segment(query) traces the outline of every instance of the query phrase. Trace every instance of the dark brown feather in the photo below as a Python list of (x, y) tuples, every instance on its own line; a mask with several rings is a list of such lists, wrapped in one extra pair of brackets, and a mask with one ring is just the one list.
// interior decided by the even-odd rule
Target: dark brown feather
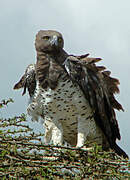
[[(126, 158), (128, 158), (127, 154), (116, 144), (116, 139), (120, 139), (121, 138), (119, 130), (118, 123), (116, 119), (115, 110), (113, 109), (122, 110), (124, 109), (122, 107), (114, 97), (114, 93), (119, 93), (119, 87), (118, 89), (119, 81), (117, 79), (110, 77), (110, 71), (103, 71), (107, 68), (103, 67), (97, 67), (94, 62), (98, 62), (98, 58), (92, 58), (88, 59), (88, 56), (86, 59), (84, 64), (84, 59), (79, 60), (71, 56), (69, 57), (68, 57), (64, 64), (65, 64), (65, 67), (73, 82), (76, 82), (81, 88), (88, 101), (94, 112), (95, 122), (96, 120), (97, 125), (101, 128), (105, 135), (109, 143), (111, 148), (115, 150), (119, 155), (123, 155)], [(77, 69), (78, 66), (78, 71)]]
[(37, 55), (36, 70), (36, 76), (39, 81), (41, 87), (46, 88), (48, 85), (48, 80), (47, 82), (48, 76), (49, 64), (49, 60), (47, 56), (45, 55), (47, 54), (39, 53), (39, 51)]
[[(58, 62), (63, 58), (63, 62), (67, 55), (67, 54), (62, 51), (58, 53), (57, 56), (55, 56), (52, 54), (48, 54), (43, 52), (37, 53), (37, 61), (36, 66), (37, 78), (39, 81), (41, 87), (43, 88), (47, 88), (48, 86), (52, 89), (55, 89), (57, 85), (59, 77), (61, 76), (64, 70), (60, 63)], [(62, 55), (63, 57), (61, 57)]]

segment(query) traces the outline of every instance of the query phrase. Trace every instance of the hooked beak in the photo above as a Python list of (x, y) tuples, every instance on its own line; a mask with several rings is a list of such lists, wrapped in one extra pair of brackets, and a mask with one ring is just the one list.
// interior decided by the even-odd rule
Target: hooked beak
[(51, 45), (54, 46), (58, 46), (58, 38), (55, 34), (50, 41)]

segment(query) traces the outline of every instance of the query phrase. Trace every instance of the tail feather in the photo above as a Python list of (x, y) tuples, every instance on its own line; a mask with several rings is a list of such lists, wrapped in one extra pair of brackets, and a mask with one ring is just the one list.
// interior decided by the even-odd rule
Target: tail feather
[(119, 146), (115, 143), (112, 147), (112, 148), (119, 156), (123, 156), (123, 158), (125, 158), (129, 159), (129, 157)]

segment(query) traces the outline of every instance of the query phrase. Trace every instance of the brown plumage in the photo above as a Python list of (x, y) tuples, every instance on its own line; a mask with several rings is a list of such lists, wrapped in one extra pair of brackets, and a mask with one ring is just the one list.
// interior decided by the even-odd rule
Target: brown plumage
[[(36, 67), (37, 77), (42, 87), (45, 88), (49, 85), (53, 90), (56, 86), (57, 85), (59, 76), (62, 74), (63, 70), (61, 67), (62, 64), (67, 57), (68, 56), (66, 52), (62, 49), (63, 47), (64, 42), (61, 34), (55, 31), (55, 35), (53, 31), (39, 31), (39, 32), (36, 36), (35, 47), (36, 45), (37, 54), (37, 58)], [(57, 39), (57, 41), (61, 41), (58, 44), (58, 46), (52, 45), (48, 40), (47, 38), (49, 38), (53, 45), (53, 38), (52, 41), (51, 39), (51, 35), (53, 37), (53, 34)]]
[(106, 136), (111, 148), (115, 150), (119, 155), (123, 155), (124, 157), (128, 157), (124, 151), (116, 144), (116, 140), (118, 137), (119, 141), (121, 138), (117, 121), (114, 109), (121, 110), (123, 110), (122, 106), (117, 101), (114, 96), (115, 93), (119, 93), (119, 87), (118, 89), (119, 81), (120, 80), (110, 77), (110, 72), (106, 71), (104, 71), (105, 67), (101, 68), (95, 65), (95, 62), (102, 59), (92, 58), (88, 58), (86, 57), (83, 61), (79, 61), (78, 59), (82, 60), (83, 59), (78, 58), (79, 59), (72, 57), (74, 56), (71, 56), (66, 59), (65, 64), (67, 70), (72, 80), (76, 82), (80, 86), (94, 111), (94, 114), (95, 120)]

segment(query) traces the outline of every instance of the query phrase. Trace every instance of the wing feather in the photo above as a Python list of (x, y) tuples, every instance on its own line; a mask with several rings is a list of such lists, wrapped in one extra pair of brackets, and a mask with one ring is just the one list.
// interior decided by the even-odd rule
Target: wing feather
[(23, 92), (22, 94), (23, 96), (26, 92), (26, 90), (27, 88), (30, 96), (30, 97), (33, 96), (36, 86), (36, 75), (35, 64), (30, 64), (26, 69), (24, 74), (19, 81), (19, 82), (14, 85), (13, 89), (17, 89), (15, 90), (23, 88)]
[(116, 118), (114, 109), (123, 110), (122, 106), (118, 103), (114, 96), (114, 93), (118, 93), (119, 91), (118, 86), (119, 82), (117, 79), (113, 78), (110, 77), (110, 72), (108, 71), (103, 71), (107, 68), (103, 67), (97, 67), (94, 62), (97, 62), (102, 59), (98, 58), (91, 58), (85, 57), (85, 60), (81, 58), (77, 58), (73, 56), (69, 56), (66, 60), (64, 64), (68, 71), (71, 79), (76, 82), (81, 88), (88, 101), (94, 112), (95, 118), (96, 123), (98, 124), (106, 136), (110, 144), (114, 144), (112, 143), (115, 142), (117, 138), (120, 139), (120, 134), (118, 124)]

